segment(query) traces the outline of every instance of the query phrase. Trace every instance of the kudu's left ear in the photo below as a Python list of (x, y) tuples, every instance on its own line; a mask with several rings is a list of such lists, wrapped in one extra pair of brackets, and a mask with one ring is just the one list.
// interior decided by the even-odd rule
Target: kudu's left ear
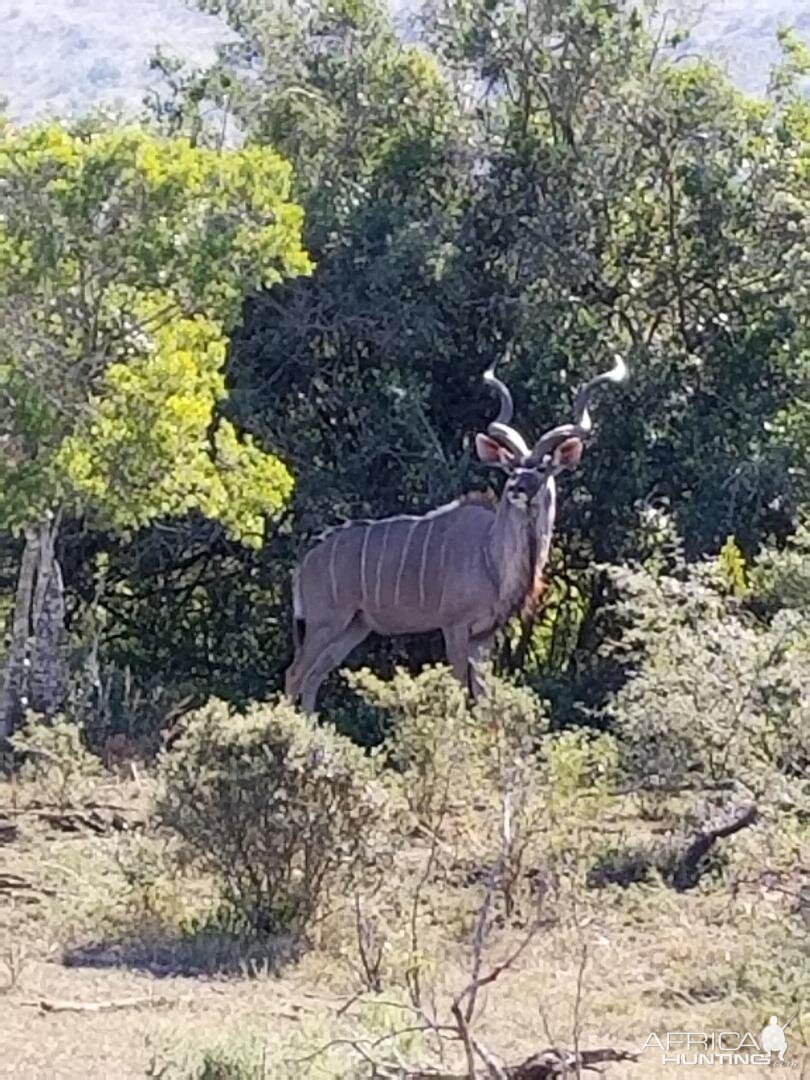
[(476, 449), (479, 459), (485, 464), (499, 467), (510, 470), (515, 465), (515, 455), (507, 448), (495, 440), (482, 433), (477, 433), (475, 440)]
[(569, 438), (560, 444), (554, 451), (552, 457), (552, 464), (556, 467), (562, 469), (570, 469), (575, 467), (581, 459), (584, 448), (582, 441), (577, 438)]

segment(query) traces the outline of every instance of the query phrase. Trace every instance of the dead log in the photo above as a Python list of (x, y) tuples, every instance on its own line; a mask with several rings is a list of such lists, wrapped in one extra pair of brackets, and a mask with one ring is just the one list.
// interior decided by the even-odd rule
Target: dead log
[(7, 872), (0, 872), (0, 895), (15, 896), (26, 902), (39, 902), (39, 895), (50, 896), (57, 896), (57, 890), (43, 886), (37, 885), (19, 875)]
[(575, 1075), (578, 1070), (602, 1072), (596, 1067), (601, 1064), (621, 1062), (636, 1062), (640, 1054), (608, 1047), (591, 1050), (584, 1050), (578, 1053), (552, 1050), (547, 1050), (533, 1056), (517, 1066), (507, 1067), (504, 1071), (509, 1080), (551, 1080), (555, 1078)]
[(119, 813), (115, 811), (103, 814), (93, 808), (87, 811), (77, 810), (40, 810), (36, 812), (37, 816), (52, 827), (67, 833), (79, 833), (83, 831), (89, 831), (97, 835), (105, 835), (111, 831), (128, 831), (131, 827), (129, 822)]
[(705, 826), (694, 834), (693, 838), (681, 852), (674, 857), (670, 865), (668, 877), (673, 888), (677, 891), (687, 891), (698, 884), (704, 871), (700, 864), (717, 841), (730, 836), (753, 824), (756, 820), (758, 812), (756, 803), (726, 812), (726, 822), (713, 826)]
[(18, 875), (6, 872), (0, 873), (0, 891), (4, 891), (11, 892), (17, 890), (33, 889), (34, 887), (28, 880)]
[[(598, 1065), (625, 1062), (636, 1063), (640, 1053), (605, 1047), (576, 1053), (562, 1050), (547, 1049), (532, 1056), (520, 1064), (502, 1067), (501, 1072), (509, 1080), (557, 1080), (564, 1077), (573, 1077), (579, 1071), (602, 1072)], [(449, 1080), (469, 1080), (469, 1071), (462, 1073), (439, 1070), (404, 1070), (398, 1066), (379, 1068), (374, 1075), (374, 1080)]]
[(162, 996), (150, 996), (130, 999), (95, 1002), (82, 1002), (66, 1000), (48, 1000), (42, 999), (24, 1002), (25, 1006), (39, 1009), (43, 1014), (51, 1014), (68, 1012), (89, 1013), (104, 1013), (133, 1008), (152, 1008), (172, 1006), (178, 1004), (180, 999), (173, 999)]

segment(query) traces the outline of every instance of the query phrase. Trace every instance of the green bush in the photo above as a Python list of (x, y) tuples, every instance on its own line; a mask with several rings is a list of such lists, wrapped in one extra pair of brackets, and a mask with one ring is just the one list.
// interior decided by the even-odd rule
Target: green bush
[(375, 762), (347, 740), (298, 712), (286, 702), (255, 707), (242, 714), (230, 714), (225, 704), (215, 700), (193, 715), (183, 735), (159, 763), (158, 820), (175, 830), (182, 839), (186, 857), (218, 879), (238, 925), (255, 934), (281, 933), (304, 934), (337, 890), (347, 890), (381, 852), (388, 803)]
[(83, 739), (84, 731), (83, 726), (58, 716), (50, 722), (34, 714), (29, 714), (24, 724), (10, 739), (14, 752), (25, 756), (20, 771), (20, 778), (32, 782), (39, 796), (45, 803), (54, 804), (61, 810), (81, 803), (89, 793), (93, 781), (103, 773), (101, 761), (85, 747)]
[(640, 790), (716, 789), (741, 784), (755, 794), (772, 795), (783, 783), (801, 779), (810, 761), (810, 646), (799, 612), (779, 611), (767, 625), (755, 620), (741, 603), (721, 596), (713, 587), (713, 564), (679, 578), (639, 573), (628, 575), (629, 604), (642, 613), (618, 646), (629, 658), (631, 678), (612, 700), (610, 708), (619, 741), (621, 761), (628, 782)]
[(197, 1061), (187, 1072), (184, 1080), (265, 1080), (267, 1074), (263, 1061), (263, 1055), (260, 1047), (252, 1042), (241, 1045), (212, 1047), (202, 1052)]
[(432, 833), (453, 834), (453, 848), (474, 880), (495, 882), (507, 916), (517, 909), (525, 886), (528, 854), (547, 812), (547, 791), (543, 784), (542, 752), (548, 738), (548, 724), (543, 703), (532, 693), (486, 671), (487, 694), (471, 706), (463, 689), (447, 667), (428, 667), (415, 677), (399, 668), (391, 681), (383, 681), (366, 670), (347, 674), (350, 683), (365, 699), (391, 716), (390, 733), (382, 747), (388, 761), (401, 776), (403, 794), (413, 815)]
[(446, 666), (430, 666), (414, 677), (399, 667), (391, 680), (382, 680), (366, 669), (344, 673), (348, 682), (369, 705), (385, 710), (390, 719), (383, 749), (389, 763), (404, 776), (403, 791), (410, 810), (424, 823), (435, 829), (444, 815), (460, 810), (515, 782), (516, 773), (534, 767), (531, 758), (548, 727), (541, 702), (530, 692), (486, 672), (487, 694), (471, 707), (465, 691)]
[(768, 614), (787, 609), (810, 613), (810, 526), (806, 525), (798, 531), (782, 551), (768, 550), (761, 553), (749, 575), (753, 605)]
[(384, 744), (384, 752), (390, 764), (405, 776), (404, 793), (409, 809), (424, 824), (435, 830), (450, 809), (469, 798), (481, 734), (468, 708), (465, 692), (446, 667), (426, 667), (418, 676), (413, 676), (403, 669), (397, 668), (392, 679), (382, 680), (367, 669), (344, 673), (348, 683), (368, 703), (386, 711), (391, 718), (390, 733)]

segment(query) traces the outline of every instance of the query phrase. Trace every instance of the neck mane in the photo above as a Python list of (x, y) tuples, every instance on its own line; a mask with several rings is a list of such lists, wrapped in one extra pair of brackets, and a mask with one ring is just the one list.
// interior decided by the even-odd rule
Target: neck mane
[(494, 574), (498, 582), (501, 617), (505, 620), (520, 612), (524, 618), (531, 618), (535, 615), (546, 586), (543, 571), (548, 559), (556, 511), (556, 491), (553, 478), (549, 477), (540, 495), (535, 512), (526, 514), (511, 505), (503, 495), (494, 514), (490, 539), (490, 555)]

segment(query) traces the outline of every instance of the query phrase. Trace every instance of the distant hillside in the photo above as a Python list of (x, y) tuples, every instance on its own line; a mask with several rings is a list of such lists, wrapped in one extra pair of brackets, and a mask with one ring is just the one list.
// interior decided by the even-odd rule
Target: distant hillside
[[(0, 22), (4, 52), (0, 75), (0, 95), (8, 98), (10, 116), (20, 122), (43, 114), (72, 115), (98, 104), (139, 108), (147, 86), (155, 84), (155, 75), (148, 70), (148, 59), (158, 44), (200, 65), (212, 60), (215, 45), (226, 33), (218, 19), (203, 15), (183, 0), (0, 0)], [(673, 7), (702, 9), (692, 40), (697, 50), (721, 60), (741, 87), (760, 93), (766, 84), (768, 68), (777, 55), (775, 32), (781, 24), (793, 25), (810, 40), (810, 0), (717, 0), (674, 2)]]
[(44, 114), (66, 115), (80, 113), (97, 104), (139, 109), (147, 87), (156, 83), (156, 74), (149, 71), (148, 61), (158, 44), (200, 65), (212, 62), (216, 43), (226, 36), (221, 23), (179, 0), (0, 0), (0, 28), (3, 44), (3, 62), (0, 66), (0, 95), (8, 98), (8, 114), (18, 122)]
[(797, 30), (806, 41), (810, 42), (810, 0), (706, 0), (702, 4), (696, 0), (690, 7), (700, 13), (695, 16), (696, 24), (690, 40), (696, 51), (713, 58), (725, 68), (740, 87), (752, 93), (762, 93), (766, 87), (770, 68), (780, 58), (776, 35), (781, 26), (790, 26)]

